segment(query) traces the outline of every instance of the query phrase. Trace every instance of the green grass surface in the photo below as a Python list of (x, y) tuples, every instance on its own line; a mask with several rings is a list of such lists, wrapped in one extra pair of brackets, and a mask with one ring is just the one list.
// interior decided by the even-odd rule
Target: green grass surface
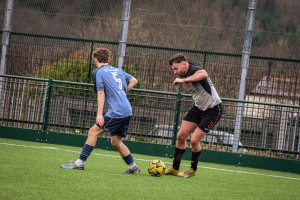
[[(83, 171), (60, 169), (59, 164), (66, 163), (71, 159), (76, 160), (82, 148), (75, 147), (6, 139), (0, 138), (0, 148), (1, 156), (0, 169), (0, 200), (21, 199), (125, 199), (131, 200), (134, 199), (173, 199), (220, 199), (224, 200), (229, 199), (278, 199), (282, 200), (295, 199), (299, 199), (300, 178), (300, 174), (286, 173), (274, 171), (255, 169), (213, 164), (209, 163), (199, 163), (198, 173), (196, 177), (188, 179), (170, 176), (152, 177), (147, 173), (147, 165), (150, 159), (161, 159), (166, 162), (167, 168), (171, 166), (171, 159), (134, 154), (137, 164), (141, 167), (142, 171), (140, 175), (131, 175), (119, 173), (127, 168), (124, 162), (119, 156), (117, 152), (95, 149), (85, 165), (85, 170)], [(189, 161), (183, 161), (181, 167), (182, 171), (189, 167)]]

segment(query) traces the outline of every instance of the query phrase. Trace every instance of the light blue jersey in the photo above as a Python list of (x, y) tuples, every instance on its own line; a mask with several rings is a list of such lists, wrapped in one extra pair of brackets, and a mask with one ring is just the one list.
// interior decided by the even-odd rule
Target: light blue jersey
[(95, 91), (104, 91), (105, 95), (105, 102), (108, 107), (108, 112), (104, 115), (113, 118), (122, 118), (132, 116), (132, 110), (131, 106), (127, 97), (127, 85), (130, 80), (134, 77), (120, 69), (114, 67), (110, 65), (105, 65), (100, 67), (93, 71), (93, 75)]

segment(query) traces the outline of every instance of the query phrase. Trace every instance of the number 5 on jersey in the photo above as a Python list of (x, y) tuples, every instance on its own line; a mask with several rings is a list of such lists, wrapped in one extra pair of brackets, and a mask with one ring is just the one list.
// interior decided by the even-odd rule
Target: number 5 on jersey
[(116, 72), (111, 72), (112, 75), (114, 79), (118, 84), (119, 85), (119, 89), (122, 90), (122, 80), (119, 78), (117, 78), (118, 73)]

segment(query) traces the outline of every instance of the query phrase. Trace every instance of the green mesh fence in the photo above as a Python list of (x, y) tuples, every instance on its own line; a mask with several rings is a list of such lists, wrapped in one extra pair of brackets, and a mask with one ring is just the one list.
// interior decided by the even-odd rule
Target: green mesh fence
[(2, 24), (4, 20), (4, 19), (6, 2), (5, 1), (1, 1), (0, 4), (0, 18)]
[(253, 42), (252, 51), (252, 55), (256, 55), (276, 57), (291, 58), (295, 58), (299, 59), (299, 48), (296, 47), (300, 45), (299, 29), (300, 17), (298, 11), (300, 7), (300, 2), (295, 0), (279, 1), (281, 0), (265, 0), (263, 1), (257, 1), (257, 8), (255, 26)]
[[(11, 35), (7, 57), (7, 74), (38, 78), (43, 79), (20, 79), (6, 78), (2, 84), (6, 95), (1, 97), (2, 112), (1, 125), (46, 130), (76, 134), (85, 134), (94, 119), (93, 107), (95, 102), (91, 88), (91, 73), (94, 68), (91, 58), (92, 52), (98, 47), (108, 47), (113, 53), (112, 65), (117, 66), (123, 1), (119, 0), (84, 1), (56, 0), (52, 1), (38, 0), (15, 0), (14, 4)], [(123, 69), (138, 78), (140, 90), (135, 90), (130, 94), (135, 114), (132, 120), (129, 139), (168, 144), (174, 142), (173, 128), (175, 115), (174, 111), (177, 92), (187, 93), (183, 88), (170, 85), (175, 77), (168, 65), (169, 58), (176, 53), (184, 52), (192, 62), (206, 68), (220, 96), (231, 100), (224, 100), (225, 113), (222, 120), (216, 128), (219, 132), (205, 138), (204, 142), (208, 148), (231, 151), (232, 145), (224, 140), (230, 140), (234, 127), (237, 104), (233, 99), (237, 99), (238, 95), (241, 75), (241, 56), (247, 19), (248, 0), (159, 0), (132, 0), (130, 14), (127, 47)], [(252, 50), (246, 82), (246, 94), (245, 99), (254, 103), (247, 103), (243, 117), (239, 149), (245, 153), (270, 156), (298, 158), (299, 152), (299, 109), (288, 105), (300, 105), (300, 94), (299, 19), (300, 0), (261, 0), (257, 2), (253, 34)], [(191, 104), (190, 98), (183, 95), (179, 119)], [(51, 83), (53, 93), (48, 94), (49, 79), (78, 82), (78, 84), (63, 83), (56, 80)], [(4, 22), (5, 1), (0, 1), (0, 22)], [(63, 112), (67, 119), (57, 115), (58, 109)], [(46, 95), (52, 96), (45, 109)], [(164, 91), (163, 93), (147, 91), (149, 90)], [(279, 103), (280, 105), (268, 105), (268, 103)], [(263, 105), (253, 102), (265, 102)], [(47, 123), (43, 123), (46, 115)]]
[[(50, 78), (58, 80), (65, 80), (69, 81), (91, 83), (91, 72), (95, 67), (91, 59), (92, 53), (99, 46), (111, 49), (113, 54), (112, 65), (117, 66), (117, 60), (118, 42), (112, 42), (52, 37), (12, 33), (9, 51), (7, 58), (7, 73), (17, 75), (33, 77)], [(180, 49), (161, 48), (150, 46), (128, 44), (124, 69), (138, 78), (140, 82), (140, 88), (163, 91), (177, 92), (180, 91), (184, 93), (187, 92), (179, 87), (174, 87), (170, 84), (175, 77), (168, 65), (168, 61), (171, 56), (178, 52), (184, 52), (189, 58), (194, 63), (205, 67), (214, 83), (220, 95), (225, 98), (238, 98), (241, 69), (241, 55), (237, 54), (229, 54), (213, 52), (184, 50)], [(248, 73), (246, 89), (247, 95), (257, 96), (258, 100), (262, 98), (258, 97), (266, 94), (274, 96), (274, 103), (288, 103), (299, 104), (300, 70), (300, 60), (293, 59), (252, 56), (250, 62)]]
[[(125, 58), (124, 70), (134, 74), (140, 81), (140, 88), (174, 92), (186, 92), (181, 88), (177, 88), (170, 86), (174, 76), (168, 66), (168, 59), (177, 52), (184, 52), (192, 62), (205, 67), (214, 83), (220, 95), (225, 98), (238, 98), (241, 70), (241, 54), (247, 20), (248, 0), (184, 1), (165, 0), (161, 1), (144, 0), (140, 1), (131, 1), (131, 5), (127, 46)], [(91, 53), (98, 47), (108, 47), (113, 53), (112, 65), (118, 66), (118, 50), (123, 0), (110, 0), (98, 1), (90, 0), (83, 2), (31, 0), (15, 0), (12, 20), (13, 26), (7, 58), (7, 74), (89, 83), (91, 82), (91, 72), (94, 68), (91, 59)], [(289, 98), (293, 104), (299, 104), (299, 54), (299, 15), (297, 11), (300, 7), (300, 3), (295, 0), (280, 1), (276, 0), (263, 0), (257, 2), (256, 11), (256, 17), (254, 25), (252, 51), (248, 73), (246, 88), (246, 95), (256, 96), (254, 100), (261, 100), (261, 95), (267, 94), (274, 97), (274, 103), (287, 103)], [(0, 17), (3, 22), (4, 12)], [(4, 10), (6, 4), (2, 2)]]
[[(131, 6), (129, 24), (128, 43), (171, 48), (208, 51), (240, 54), (242, 50), (245, 29), (247, 21), (248, 0), (217, 0), (213, 1), (207, 0), (141, 0), (137, 1), (131, 0)], [(89, 0), (76, 2), (68, 0), (55, 0), (51, 1), (39, 0), (14, 0), (13, 19), (13, 32), (17, 32), (51, 36), (66, 37), (107, 41), (118, 41), (120, 34), (123, 0), (103, 0), (99, 1)], [(261, 0), (257, 1), (252, 50), (252, 55), (299, 59), (299, 13), (300, 3), (296, 0)], [(4, 13), (0, 13), (0, 21), (4, 22)], [(0, 5), (4, 11), (6, 3), (2, 1)]]
[(32, 77), (49, 78), (60, 80), (65, 80), (77, 82), (91, 82), (91, 72), (95, 67), (92, 62), (92, 51), (98, 46), (109, 48), (115, 56), (111, 59), (114, 66), (117, 62), (117, 49), (118, 47), (116, 42), (106, 42), (66, 38), (54, 37), (34, 36), (26, 34), (12, 34), (11, 36), (9, 55), (7, 59), (7, 73), (12, 74)]
[[(2, 55), (2, 48), (0, 48), (0, 55)], [(0, 36), (2, 39), (2, 31), (0, 31)]]
[[(0, 126), (13, 127), (45, 131), (48, 135), (52, 132), (87, 135), (89, 129), (95, 122), (97, 106), (96, 96), (93, 90), (93, 85), (68, 82), (57, 81), (46, 79), (37, 79), (22, 77), (6, 76), (2, 80), (1, 84), (2, 92), (2, 98), (0, 102)], [(241, 135), (240, 135), (238, 152), (244, 154), (258, 155), (294, 159), (299, 159), (300, 141), (299, 142), (300, 130), (300, 107), (282, 104), (263, 103), (259, 103), (251, 101), (240, 101), (222, 98), (224, 113), (220, 122), (202, 140), (202, 144), (203, 148), (231, 152), (234, 141), (233, 135), (236, 119), (236, 111), (238, 107), (238, 102), (244, 102), (244, 110), (241, 125)], [(128, 93), (133, 110), (133, 116), (129, 128), (127, 140), (168, 145), (174, 145), (177, 131), (180, 127), (180, 123), (186, 112), (193, 104), (191, 96), (177, 93), (138, 89), (135, 89)], [(109, 134), (105, 133), (99, 137), (109, 137)], [(190, 138), (188, 138), (188, 145), (190, 145)]]
[(113, 41), (117, 41), (119, 37), (119, 31), (121, 22), (122, 6), (122, 0), (104, 0), (99, 1), (91, 0), (84, 1), (56, 0), (49, 1), (41, 0), (14, 0), (13, 28), (12, 31), (26, 33), (32, 33), (42, 35), (64, 37), (68, 37), (84, 39), (93, 39)]

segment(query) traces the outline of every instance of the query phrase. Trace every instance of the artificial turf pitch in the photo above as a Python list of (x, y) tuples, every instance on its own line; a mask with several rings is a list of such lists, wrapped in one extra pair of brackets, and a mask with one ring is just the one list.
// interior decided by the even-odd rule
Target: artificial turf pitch
[[(156, 159), (160, 159), (165, 162), (167, 167), (171, 166), (172, 159), (168, 158), (147, 156), (138, 154), (133, 154), (137, 163), (141, 169), (141, 174), (137, 175), (121, 174), (127, 167), (116, 151), (95, 149), (87, 161), (85, 167), (85, 171), (60, 169), (59, 165), (78, 158), (81, 148), (76, 147), (50, 144), (0, 138), (0, 153), (1, 157), (0, 168), (0, 200), (31, 199), (125, 199), (131, 200), (140, 199), (159, 199), (163, 200), (188, 199), (218, 199), (222, 200), (231, 199), (267, 199), (290, 200), (299, 199), (300, 178), (300, 174), (288, 173), (266, 170), (231, 166), (200, 162), (198, 166), (197, 176), (188, 179), (170, 176), (154, 177), (150, 176), (147, 171), (147, 165), (150, 160)], [(183, 160), (181, 166), (181, 170), (189, 169), (189, 161)]]

